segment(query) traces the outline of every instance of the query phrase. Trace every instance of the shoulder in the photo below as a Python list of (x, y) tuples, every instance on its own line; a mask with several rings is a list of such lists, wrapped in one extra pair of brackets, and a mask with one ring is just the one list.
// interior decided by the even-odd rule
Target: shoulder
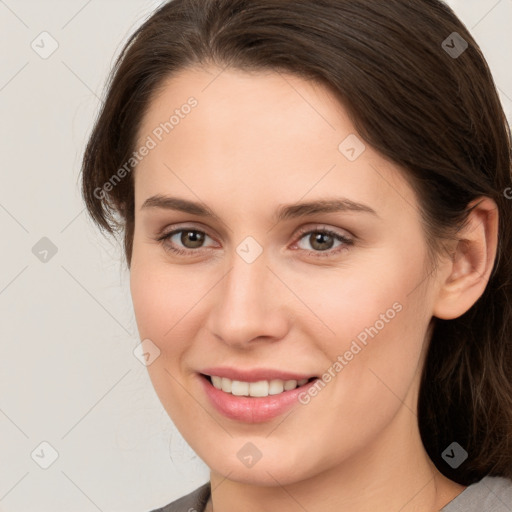
[(481, 480), (469, 486), (453, 500), (443, 507), (440, 512), (510, 512), (512, 509), (512, 480), (503, 477), (487, 476)]
[(163, 507), (150, 512), (203, 512), (210, 495), (210, 482), (208, 482), (190, 493)]

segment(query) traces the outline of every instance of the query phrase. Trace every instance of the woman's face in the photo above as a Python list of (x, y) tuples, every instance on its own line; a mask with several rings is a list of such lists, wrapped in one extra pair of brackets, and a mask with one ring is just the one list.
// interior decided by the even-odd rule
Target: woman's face
[[(149, 147), (135, 170), (135, 225), (131, 272), (131, 290), (139, 332), (151, 354), (148, 371), (161, 402), (186, 440), (209, 467), (237, 481), (285, 484), (301, 480), (348, 461), (392, 438), (417, 428), (416, 400), (426, 338), (436, 293), (416, 198), (398, 168), (358, 139), (347, 113), (326, 88), (291, 75), (193, 68), (171, 78), (150, 105), (140, 129), (137, 147)], [(332, 201), (330, 210), (292, 205)], [(216, 389), (202, 374), (214, 375), (214, 383), (226, 390)]]

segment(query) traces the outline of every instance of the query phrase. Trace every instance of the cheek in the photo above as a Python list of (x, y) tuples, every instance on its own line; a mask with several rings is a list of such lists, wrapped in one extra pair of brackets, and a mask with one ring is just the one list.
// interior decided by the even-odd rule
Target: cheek
[(407, 398), (421, 359), (424, 334), (428, 321), (425, 292), (422, 287), (410, 293), (422, 272), (421, 267), (404, 271), (404, 267), (396, 263), (386, 267), (386, 272), (368, 272), (351, 279), (348, 271), (345, 278), (336, 281), (342, 285), (328, 286), (327, 281), (314, 290), (324, 290), (315, 294), (312, 288), (304, 289), (304, 298), (308, 305), (313, 304), (322, 319), (336, 334), (312, 329), (306, 335), (326, 355), (329, 362), (321, 379), (326, 383), (315, 396), (303, 397), (304, 411), (298, 410), (302, 421), (287, 425), (289, 438), (300, 437), (304, 429), (311, 431), (319, 430), (319, 423), (326, 438), (336, 440), (335, 447), (330, 446), (327, 454), (320, 439), (316, 452), (319, 459), (314, 463), (320, 466), (334, 464), (338, 460), (371, 443), (392, 420), (406, 401), (405, 409), (414, 410), (415, 403)]
[(349, 268), (323, 275), (317, 274), (314, 279), (296, 280), (295, 290), (323, 324), (322, 330), (327, 334), (326, 341), (330, 339), (329, 345), (334, 351), (344, 349), (347, 344), (340, 340), (351, 340), (357, 337), (363, 342), (371, 337), (385, 338), (387, 333), (403, 327), (402, 323), (406, 317), (416, 318), (421, 315), (421, 308), (417, 307), (417, 296), (424, 292), (420, 289), (415, 293), (410, 293), (416, 283), (420, 282), (424, 272), (418, 263), (408, 267), (406, 263), (401, 261), (401, 254), (394, 254), (385, 260), (382, 256), (376, 261), (370, 261), (353, 269)]
[(154, 279), (154, 275), (141, 266), (132, 266), (130, 277), (130, 285), (132, 300), (140, 337), (142, 338), (159, 339), (165, 331), (167, 325), (168, 330), (168, 318), (161, 313), (166, 309), (166, 303), (170, 293), (163, 293), (165, 282)]
[(183, 291), (186, 287), (179, 275), (174, 276), (168, 269), (164, 272), (155, 262), (144, 261), (135, 259), (130, 276), (130, 289), (140, 340), (149, 339), (159, 348), (159, 356), (146, 368), (156, 393), (167, 412), (176, 422), (181, 423), (183, 414), (187, 411), (185, 405), (190, 403), (190, 397), (184, 390), (180, 364), (190, 347), (191, 332), (185, 332), (187, 325), (187, 313), (195, 302), (183, 296)]
[(149, 255), (144, 260), (142, 257), (136, 258), (130, 274), (130, 287), (134, 311), (140, 339), (149, 339), (160, 349), (160, 356), (148, 368), (151, 378), (160, 375), (168, 382), (169, 376), (164, 369), (174, 374), (183, 373), (182, 362), (187, 360), (189, 353), (195, 349), (194, 339), (204, 323), (204, 315), (203, 310), (208, 290), (213, 286), (218, 278), (216, 273), (212, 277), (211, 272), (201, 278), (193, 269), (193, 266), (173, 266), (162, 262), (162, 258)]
[(141, 340), (149, 339), (159, 349), (159, 356), (146, 368), (159, 397), (167, 389), (174, 389), (174, 384), (169, 374), (175, 375), (183, 353), (187, 351), (187, 336), (181, 331), (185, 322), (180, 320), (187, 313), (183, 309), (186, 301), (180, 300), (180, 293), (181, 285), (169, 276), (157, 271), (156, 265), (138, 265), (132, 266), (130, 278), (130, 286), (133, 305), (139, 336)]
[[(423, 253), (418, 249), (418, 254), (393, 251), (386, 257), (382, 254), (361, 271), (355, 272), (347, 271), (334, 280), (330, 279), (317, 280), (314, 288), (309, 284), (303, 290), (303, 298), (329, 328), (321, 338), (322, 347), (330, 362), (330, 366), (325, 370), (334, 375), (337, 403), (351, 403), (354, 408), (363, 412), (372, 404), (379, 410), (383, 411), (400, 404), (394, 393), (403, 398), (414, 378), (421, 356), (425, 334), (430, 319), (427, 283), (424, 279)], [(308, 336), (313, 340), (320, 338), (311, 331)]]
[(187, 272), (164, 264), (159, 256), (155, 256), (155, 251), (141, 249), (134, 247), (130, 277), (130, 288), (133, 305), (140, 336), (157, 340), (170, 339), (180, 326), (180, 319), (184, 317), (190, 309), (194, 302), (194, 293), (191, 286), (193, 282)]

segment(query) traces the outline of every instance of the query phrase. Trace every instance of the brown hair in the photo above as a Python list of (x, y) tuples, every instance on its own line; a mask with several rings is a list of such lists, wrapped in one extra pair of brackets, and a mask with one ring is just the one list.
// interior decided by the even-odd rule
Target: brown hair
[[(109, 81), (107, 95), (85, 151), (82, 170), (84, 199), (92, 218), (108, 233), (123, 231), (125, 255), (130, 267), (134, 225), (134, 196), (132, 172), (108, 189), (104, 186), (132, 155), (140, 123), (153, 95), (169, 76), (189, 66), (212, 64), (244, 70), (270, 70), (290, 72), (329, 87), (343, 103), (361, 137), (376, 150), (407, 170), (407, 177), (417, 194), (429, 245), (438, 253), (439, 241), (454, 235), (467, 218), (469, 202), (486, 195), (497, 203), (499, 214), (498, 252), (490, 280), (481, 298), (462, 316), (452, 320), (436, 319), (422, 377), (418, 406), (419, 428), (427, 453), (443, 475), (466, 486), (488, 475), (512, 477), (512, 214), (506, 191), (511, 191), (511, 133), (487, 64), (475, 40), (449, 7), (439, 0), (388, 0), (384, 2), (364, 0), (174, 0), (160, 7), (130, 38), (116, 62)], [(468, 459), (454, 470), (440, 456), (454, 440), (468, 452)], [(459, 56), (447, 51), (455, 47), (454, 31), (469, 45)]]

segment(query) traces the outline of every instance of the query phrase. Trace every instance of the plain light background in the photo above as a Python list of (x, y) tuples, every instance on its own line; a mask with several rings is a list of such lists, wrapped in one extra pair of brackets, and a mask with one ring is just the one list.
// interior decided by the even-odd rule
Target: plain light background
[[(102, 237), (86, 215), (79, 191), (79, 170), (83, 149), (103, 96), (106, 76), (127, 37), (163, 2), (144, 0), (0, 0), (0, 236), (0, 512), (88, 512), (101, 511), (146, 512), (180, 497), (208, 480), (208, 471), (174, 427), (155, 394), (145, 368), (132, 353), (140, 342), (132, 309), (127, 272), (123, 270), (121, 246)], [(512, 122), (511, 22), (512, 0), (453, 0), (449, 2), (471, 32), (487, 57), (507, 115)], [(54, 44), (58, 48), (44, 59), (37, 52), (49, 51)], [(45, 236), (53, 246), (46, 255), (37, 252), (48, 248)]]

